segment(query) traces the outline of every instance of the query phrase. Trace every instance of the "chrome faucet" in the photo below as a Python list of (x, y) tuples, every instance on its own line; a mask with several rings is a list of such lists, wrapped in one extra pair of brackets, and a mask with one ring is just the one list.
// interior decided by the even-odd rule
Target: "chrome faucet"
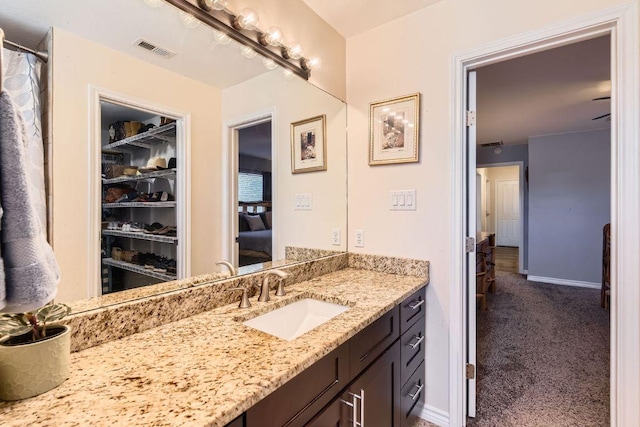
[(230, 262), (222, 260), (223, 261), (220, 261), (216, 262), (216, 265), (225, 265), (230, 271), (230, 275), (232, 276), (236, 276), (237, 274), (237, 272), (235, 268)]
[(269, 277), (273, 275), (273, 276), (277, 276), (279, 281), (277, 290), (275, 296), (284, 296), (285, 294), (283, 283), (283, 279), (289, 275), (281, 270), (275, 269), (277, 270), (270, 270), (265, 273), (263, 277), (261, 288), (260, 295), (258, 299), (259, 302), (267, 302), (270, 300), (269, 291)]

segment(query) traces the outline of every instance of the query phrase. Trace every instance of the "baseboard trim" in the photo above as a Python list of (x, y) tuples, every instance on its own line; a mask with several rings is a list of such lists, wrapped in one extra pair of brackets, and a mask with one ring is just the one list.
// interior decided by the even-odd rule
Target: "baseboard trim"
[(449, 413), (436, 408), (426, 404), (422, 406), (422, 410), (419, 416), (423, 419), (427, 421), (440, 427), (449, 427)]
[(553, 284), (568, 286), (587, 288), (594, 289), (601, 289), (601, 284), (599, 283), (587, 282), (556, 278), (542, 277), (538, 276), (528, 275), (527, 278), (528, 281), (532, 281)]

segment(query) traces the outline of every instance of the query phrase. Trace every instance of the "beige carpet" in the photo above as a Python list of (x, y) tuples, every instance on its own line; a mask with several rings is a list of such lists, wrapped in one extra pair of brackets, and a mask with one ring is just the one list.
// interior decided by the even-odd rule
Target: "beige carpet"
[(609, 426), (609, 312), (600, 308), (599, 290), (528, 282), (520, 274), (497, 272), (497, 293), (488, 295), (488, 311), (478, 311), (478, 388), (477, 417), (469, 422), (470, 426), (486, 427), (493, 426), (542, 427), (579, 426)]

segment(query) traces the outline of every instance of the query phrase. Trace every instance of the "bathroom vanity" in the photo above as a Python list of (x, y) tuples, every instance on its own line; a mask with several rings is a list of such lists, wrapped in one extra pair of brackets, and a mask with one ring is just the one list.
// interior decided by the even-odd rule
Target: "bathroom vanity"
[[(345, 268), (286, 286), (287, 296), (271, 298), (270, 302), (260, 303), (253, 295), (251, 308), (239, 309), (236, 302), (73, 353), (71, 376), (63, 385), (40, 396), (22, 401), (0, 403), (0, 419), (3, 425), (135, 425), (254, 426), (351, 425), (364, 419), (364, 426), (405, 426), (410, 424), (424, 399), (425, 287), (429, 277), (386, 273), (358, 268)], [(349, 309), (290, 342), (244, 325), (244, 321), (304, 298), (311, 298), (345, 306)], [(141, 317), (155, 316), (172, 308), (160, 301), (153, 311), (139, 313)], [(257, 272), (255, 276), (236, 279), (254, 283), (263, 276)], [(117, 327), (113, 312), (110, 327)], [(224, 286), (224, 280), (211, 286)]]

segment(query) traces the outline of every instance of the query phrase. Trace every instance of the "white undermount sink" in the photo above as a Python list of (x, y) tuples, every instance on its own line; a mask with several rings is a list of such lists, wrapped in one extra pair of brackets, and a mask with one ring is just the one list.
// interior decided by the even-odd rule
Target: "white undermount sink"
[(243, 324), (288, 341), (292, 340), (315, 328), (349, 309), (350, 307), (310, 298), (306, 298), (291, 303), (285, 306), (243, 322)]

